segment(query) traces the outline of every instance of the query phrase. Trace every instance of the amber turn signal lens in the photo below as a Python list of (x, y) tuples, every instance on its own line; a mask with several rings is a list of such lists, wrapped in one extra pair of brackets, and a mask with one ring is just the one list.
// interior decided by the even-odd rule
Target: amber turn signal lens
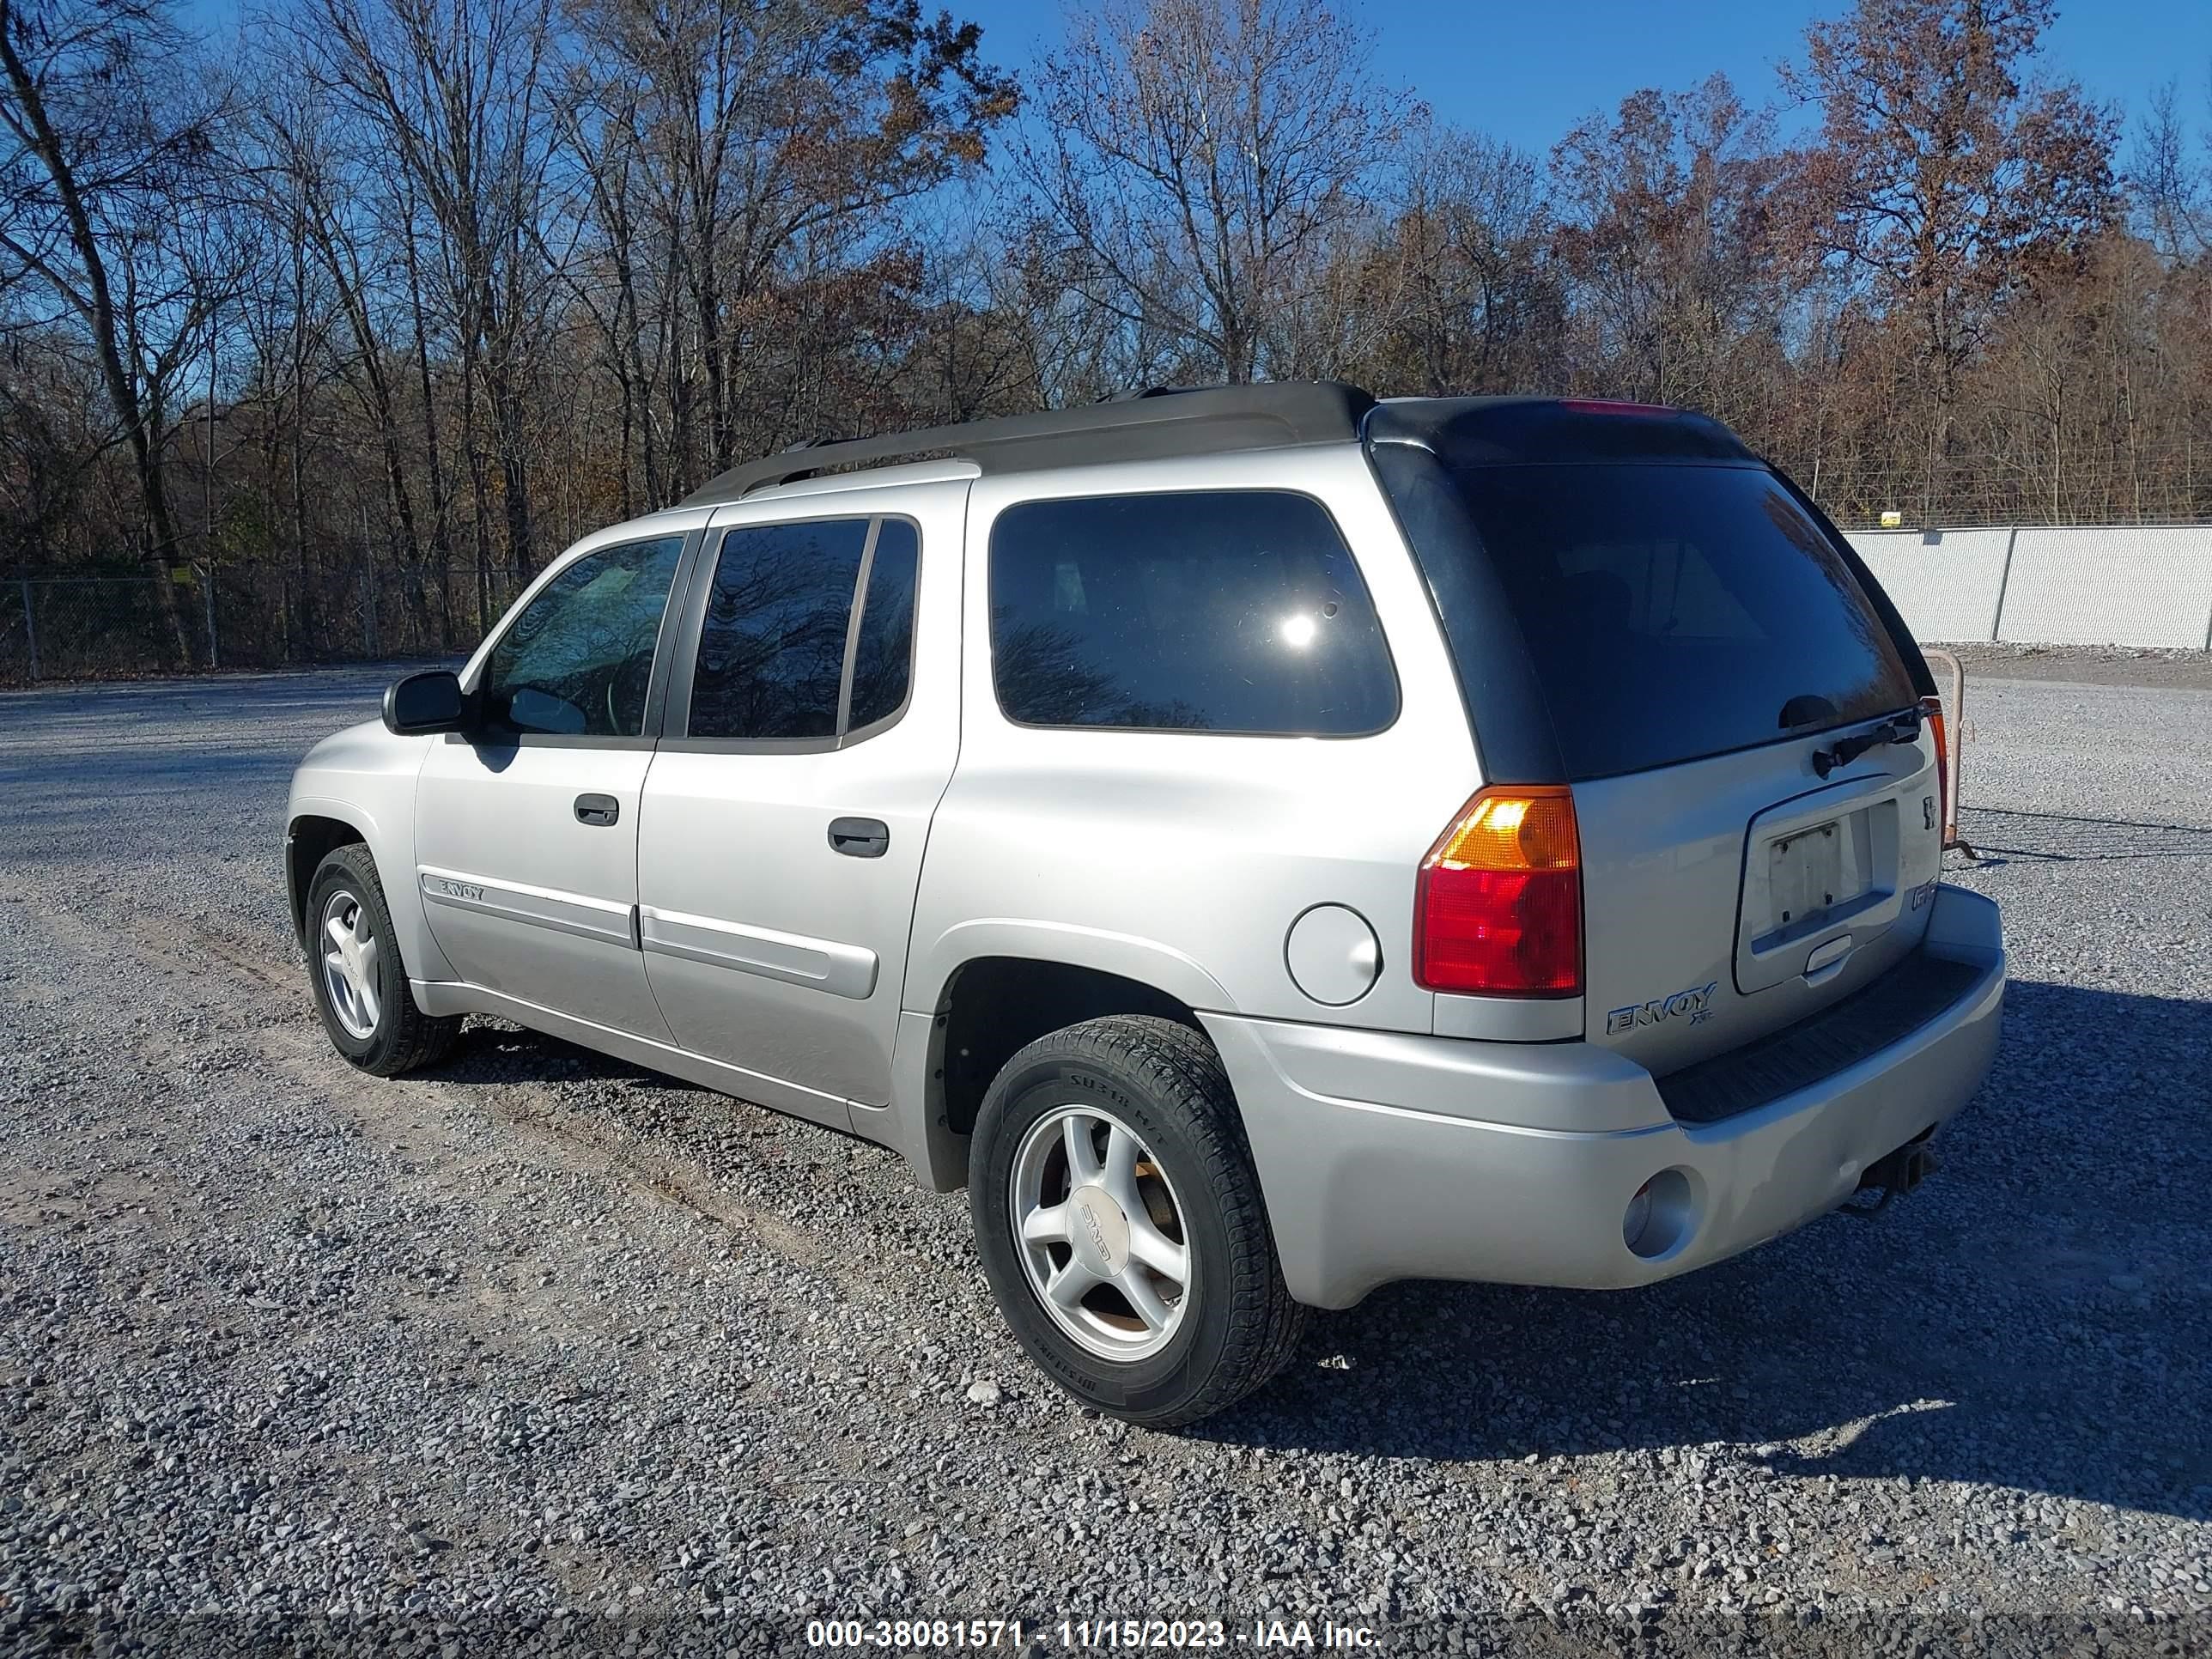
[(1578, 844), (1571, 799), (1565, 791), (1528, 790), (1480, 794), (1431, 852), (1429, 862), (1449, 868), (1498, 871), (1569, 870), (1578, 867)]

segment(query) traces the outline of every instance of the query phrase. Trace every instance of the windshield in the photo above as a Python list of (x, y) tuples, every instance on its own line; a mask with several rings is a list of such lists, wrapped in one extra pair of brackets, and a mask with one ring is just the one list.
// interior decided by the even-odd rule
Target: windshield
[[(1914, 680), (1863, 588), (1830, 541), (1771, 473), (1758, 466), (1609, 462), (1466, 465), (1449, 469), (1462, 507), (1525, 642), (1571, 781), (1638, 771), (1867, 720), (1915, 703)], [(1462, 684), (1480, 684), (1473, 664), (1461, 660)], [(1422, 548), (1423, 558), (1467, 555)]]

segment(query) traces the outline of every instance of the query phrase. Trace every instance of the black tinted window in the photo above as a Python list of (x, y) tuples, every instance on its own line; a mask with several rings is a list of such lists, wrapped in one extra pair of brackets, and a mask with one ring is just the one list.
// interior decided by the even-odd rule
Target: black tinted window
[(1016, 505), (999, 515), (990, 538), (990, 577), (994, 683), (1008, 717), (1028, 725), (1121, 726), (1263, 733), (1355, 734), (1385, 727), (1397, 713), (1397, 689), (1382, 637), (1358, 572), (1332, 520), (1317, 501), (1287, 491), (1227, 491), (1039, 501)]
[(527, 733), (632, 737), (641, 734), (657, 637), (684, 539), (679, 536), (607, 549), (579, 560), (551, 580), (519, 613), (490, 653), (483, 683), (485, 719), (493, 728)]
[(819, 738), (835, 735), (845, 644), (858, 573), (871, 521), (864, 519), (734, 529), (723, 536), (709, 592), (691, 692), (688, 734), (695, 738), (759, 739)]
[[(1465, 506), (1522, 626), (1571, 778), (1582, 779), (1637, 771), (1869, 718), (1912, 704), (1914, 683), (1863, 588), (1820, 529), (1763, 469), (1656, 464), (1465, 466), (1456, 475)], [(1479, 684), (1480, 665), (1461, 663), (1462, 682)]]
[(919, 550), (915, 526), (903, 520), (884, 520), (870, 560), (853, 670), (848, 730), (862, 728), (896, 713), (904, 704), (908, 689)]
[[(883, 720), (903, 707), (908, 690), (920, 544), (912, 522), (887, 517), (732, 529), (722, 538), (705, 610), (689, 707), (689, 737), (748, 740), (824, 738)], [(865, 554), (868, 570), (851, 676), (850, 713), (842, 729), (838, 723), (848, 644)]]

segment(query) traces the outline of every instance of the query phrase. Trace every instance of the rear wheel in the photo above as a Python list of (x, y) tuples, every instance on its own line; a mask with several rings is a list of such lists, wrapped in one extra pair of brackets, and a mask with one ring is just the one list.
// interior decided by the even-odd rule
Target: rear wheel
[(1285, 1289), (1241, 1121), (1218, 1056), (1202, 1036), (1173, 1022), (1149, 1017), (1111, 1017), (1068, 1028), (1033, 1042), (1010, 1060), (986, 1096), (970, 1147), (970, 1202), (981, 1255), (1001, 1310), (1030, 1357), (1073, 1396), (1105, 1413), (1154, 1427), (1178, 1426), (1220, 1410), (1268, 1381), (1293, 1352), (1304, 1318)]
[(365, 846), (357, 843), (339, 847), (325, 858), (310, 884), (306, 913), (311, 988), (326, 1031), (337, 1051), (354, 1066), (378, 1076), (392, 1076), (433, 1063), (450, 1048), (459, 1030), (459, 1018), (426, 1017), (412, 1000), (375, 863)]

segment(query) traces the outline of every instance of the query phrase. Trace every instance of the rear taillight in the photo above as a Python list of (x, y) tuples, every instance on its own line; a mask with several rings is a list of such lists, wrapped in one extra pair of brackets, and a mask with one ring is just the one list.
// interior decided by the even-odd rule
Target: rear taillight
[(1571, 796), (1565, 787), (1521, 787), (1484, 789), (1474, 797), (1431, 849), (1418, 873), (1414, 936), (1414, 979), (1431, 990), (1527, 997), (1573, 995), (1581, 989), (1581, 888), (1578, 841)]
[(1950, 777), (1948, 757), (1948, 739), (1942, 701), (1939, 696), (1928, 696), (1920, 700), (1923, 718), (1931, 729), (1936, 753), (1936, 763), (1938, 776), (1939, 833), (1948, 838), (1950, 830), (1949, 799)]

